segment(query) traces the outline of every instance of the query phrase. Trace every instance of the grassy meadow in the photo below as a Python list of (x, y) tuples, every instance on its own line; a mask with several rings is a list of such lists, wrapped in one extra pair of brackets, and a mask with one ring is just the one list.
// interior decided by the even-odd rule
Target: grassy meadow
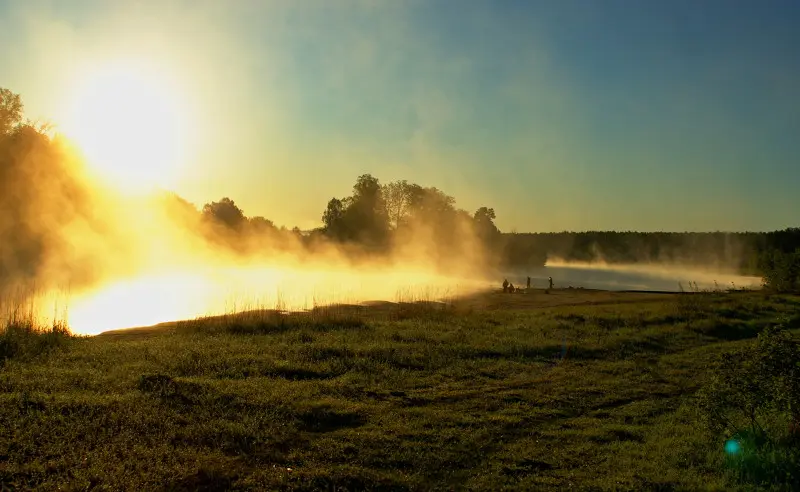
[(793, 490), (797, 476), (770, 477), (762, 484), (740, 479), (723, 449), (726, 437), (709, 433), (697, 417), (695, 395), (723, 353), (752, 342), (763, 328), (781, 321), (797, 337), (800, 326), (800, 297), (756, 292), (665, 294), (618, 293), (568, 289), (524, 294), (487, 293), (446, 303), (417, 302), (327, 307), (296, 315), (265, 310), (76, 338), (59, 328), (42, 331), (17, 319), (0, 336), (0, 484), (11, 490), (426, 490), (769, 490)]

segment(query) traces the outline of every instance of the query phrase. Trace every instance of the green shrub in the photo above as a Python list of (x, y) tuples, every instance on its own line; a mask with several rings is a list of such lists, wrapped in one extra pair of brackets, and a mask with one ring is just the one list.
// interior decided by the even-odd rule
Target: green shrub
[(724, 462), (738, 481), (754, 484), (771, 484), (792, 489), (800, 484), (800, 441), (797, 433), (800, 422), (800, 346), (781, 325), (765, 328), (755, 342), (741, 349), (722, 355), (718, 368), (697, 395), (700, 415), (713, 439), (725, 453)]
[(782, 292), (796, 291), (800, 290), (800, 249), (796, 249), (793, 253), (788, 253), (776, 250), (765, 253), (762, 257), (760, 263), (761, 270), (763, 273), (763, 282), (765, 287), (771, 290)]

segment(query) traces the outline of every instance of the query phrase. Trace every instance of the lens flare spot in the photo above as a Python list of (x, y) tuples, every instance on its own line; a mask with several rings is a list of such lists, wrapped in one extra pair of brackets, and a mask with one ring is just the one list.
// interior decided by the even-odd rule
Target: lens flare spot
[(737, 440), (731, 439), (726, 441), (724, 448), (726, 453), (733, 455), (738, 454), (741, 450), (741, 444)]

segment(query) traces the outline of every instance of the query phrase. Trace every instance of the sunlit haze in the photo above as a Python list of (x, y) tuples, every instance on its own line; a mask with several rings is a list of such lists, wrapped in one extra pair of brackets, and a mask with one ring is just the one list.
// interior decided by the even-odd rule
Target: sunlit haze
[(113, 184), (129, 191), (158, 187), (174, 187), (179, 173), (191, 172), (186, 163), (193, 121), (189, 109), (181, 105), (183, 88), (170, 86), (169, 82), (153, 67), (131, 60), (103, 61), (96, 66), (86, 67), (86, 73), (76, 80), (73, 91), (65, 91), (68, 109), (65, 118), (58, 123), (58, 130), (74, 142), (83, 153), (88, 163), (98, 171), (100, 175)]
[[(371, 301), (438, 300), (499, 285), (503, 274), (542, 283), (551, 244), (583, 256), (596, 253), (597, 244), (506, 242), (511, 232), (588, 231), (763, 231), (794, 226), (799, 208), (800, 39), (796, 3), (654, 1), (419, 1), (202, 1), (0, 0), (0, 86), (22, 96), (25, 119), (53, 125), (47, 132), (9, 117), (7, 128), (35, 128), (7, 145), (13, 170), (4, 175), (9, 210), (0, 222), (10, 240), (0, 247), (2, 272), (12, 284), (33, 283), (39, 293), (35, 311), (45, 317), (65, 317), (74, 331), (83, 334), (249, 309), (307, 309), (321, 304)], [(753, 245), (738, 236), (700, 242), (626, 237), (608, 247), (621, 258), (613, 269), (644, 275), (631, 285), (646, 289), (687, 280), (755, 286)], [(550, 257), (548, 267), (587, 268), (580, 265)], [(603, 269), (598, 252), (587, 267)]]
[[(70, 114), (57, 114), (65, 102), (72, 104), (71, 81), (103, 77), (104, 67), (129, 59), (145, 59), (169, 73), (143, 73), (144, 81), (126, 79), (140, 96), (169, 97), (173, 103), (149, 120), (164, 140), (187, 116), (171, 113), (177, 90), (195, 112), (188, 123), (188, 143), (197, 155), (177, 192), (198, 204), (229, 194), (252, 215), (265, 215), (280, 224), (306, 229), (320, 225), (320, 212), (329, 197), (349, 188), (353, 177), (369, 171), (384, 181), (404, 179), (448, 190), (469, 210), (487, 204), (498, 211), (498, 226), (504, 230), (771, 230), (793, 225), (790, 210), (800, 209), (793, 183), (800, 181), (796, 135), (800, 80), (796, 2), (695, 1), (591, 2), (463, 1), (455, 11), (450, 1), (288, 1), (217, 2), (0, 0), (0, 81), (24, 96), (29, 117), (69, 127)], [(105, 86), (87, 109), (85, 124), (95, 126), (101, 101), (116, 89)], [(123, 154), (84, 136), (89, 155)], [(161, 76), (180, 79), (180, 87), (162, 85)], [(153, 108), (136, 104), (135, 119)], [(132, 159), (155, 149), (139, 149), (125, 155)], [(123, 128), (142, 131), (138, 122), (126, 121)], [(162, 143), (170, 153), (186, 150)], [(116, 103), (129, 108), (134, 100)]]

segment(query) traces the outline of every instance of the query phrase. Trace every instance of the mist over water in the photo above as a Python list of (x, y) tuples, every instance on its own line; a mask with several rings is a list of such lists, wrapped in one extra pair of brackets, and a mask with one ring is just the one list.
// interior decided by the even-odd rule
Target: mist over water
[(708, 271), (695, 267), (662, 265), (612, 265), (600, 263), (570, 263), (558, 261), (548, 261), (545, 266), (527, 271), (517, 271), (507, 272), (507, 278), (516, 285), (525, 286), (526, 276), (531, 276), (533, 288), (547, 288), (548, 278), (552, 276), (555, 288), (578, 288), (620, 291), (630, 290), (680, 292), (681, 286), (685, 290), (691, 290), (690, 283), (702, 290), (720, 290), (745, 288), (754, 289), (760, 288), (762, 279), (754, 276), (745, 276), (732, 273)]

